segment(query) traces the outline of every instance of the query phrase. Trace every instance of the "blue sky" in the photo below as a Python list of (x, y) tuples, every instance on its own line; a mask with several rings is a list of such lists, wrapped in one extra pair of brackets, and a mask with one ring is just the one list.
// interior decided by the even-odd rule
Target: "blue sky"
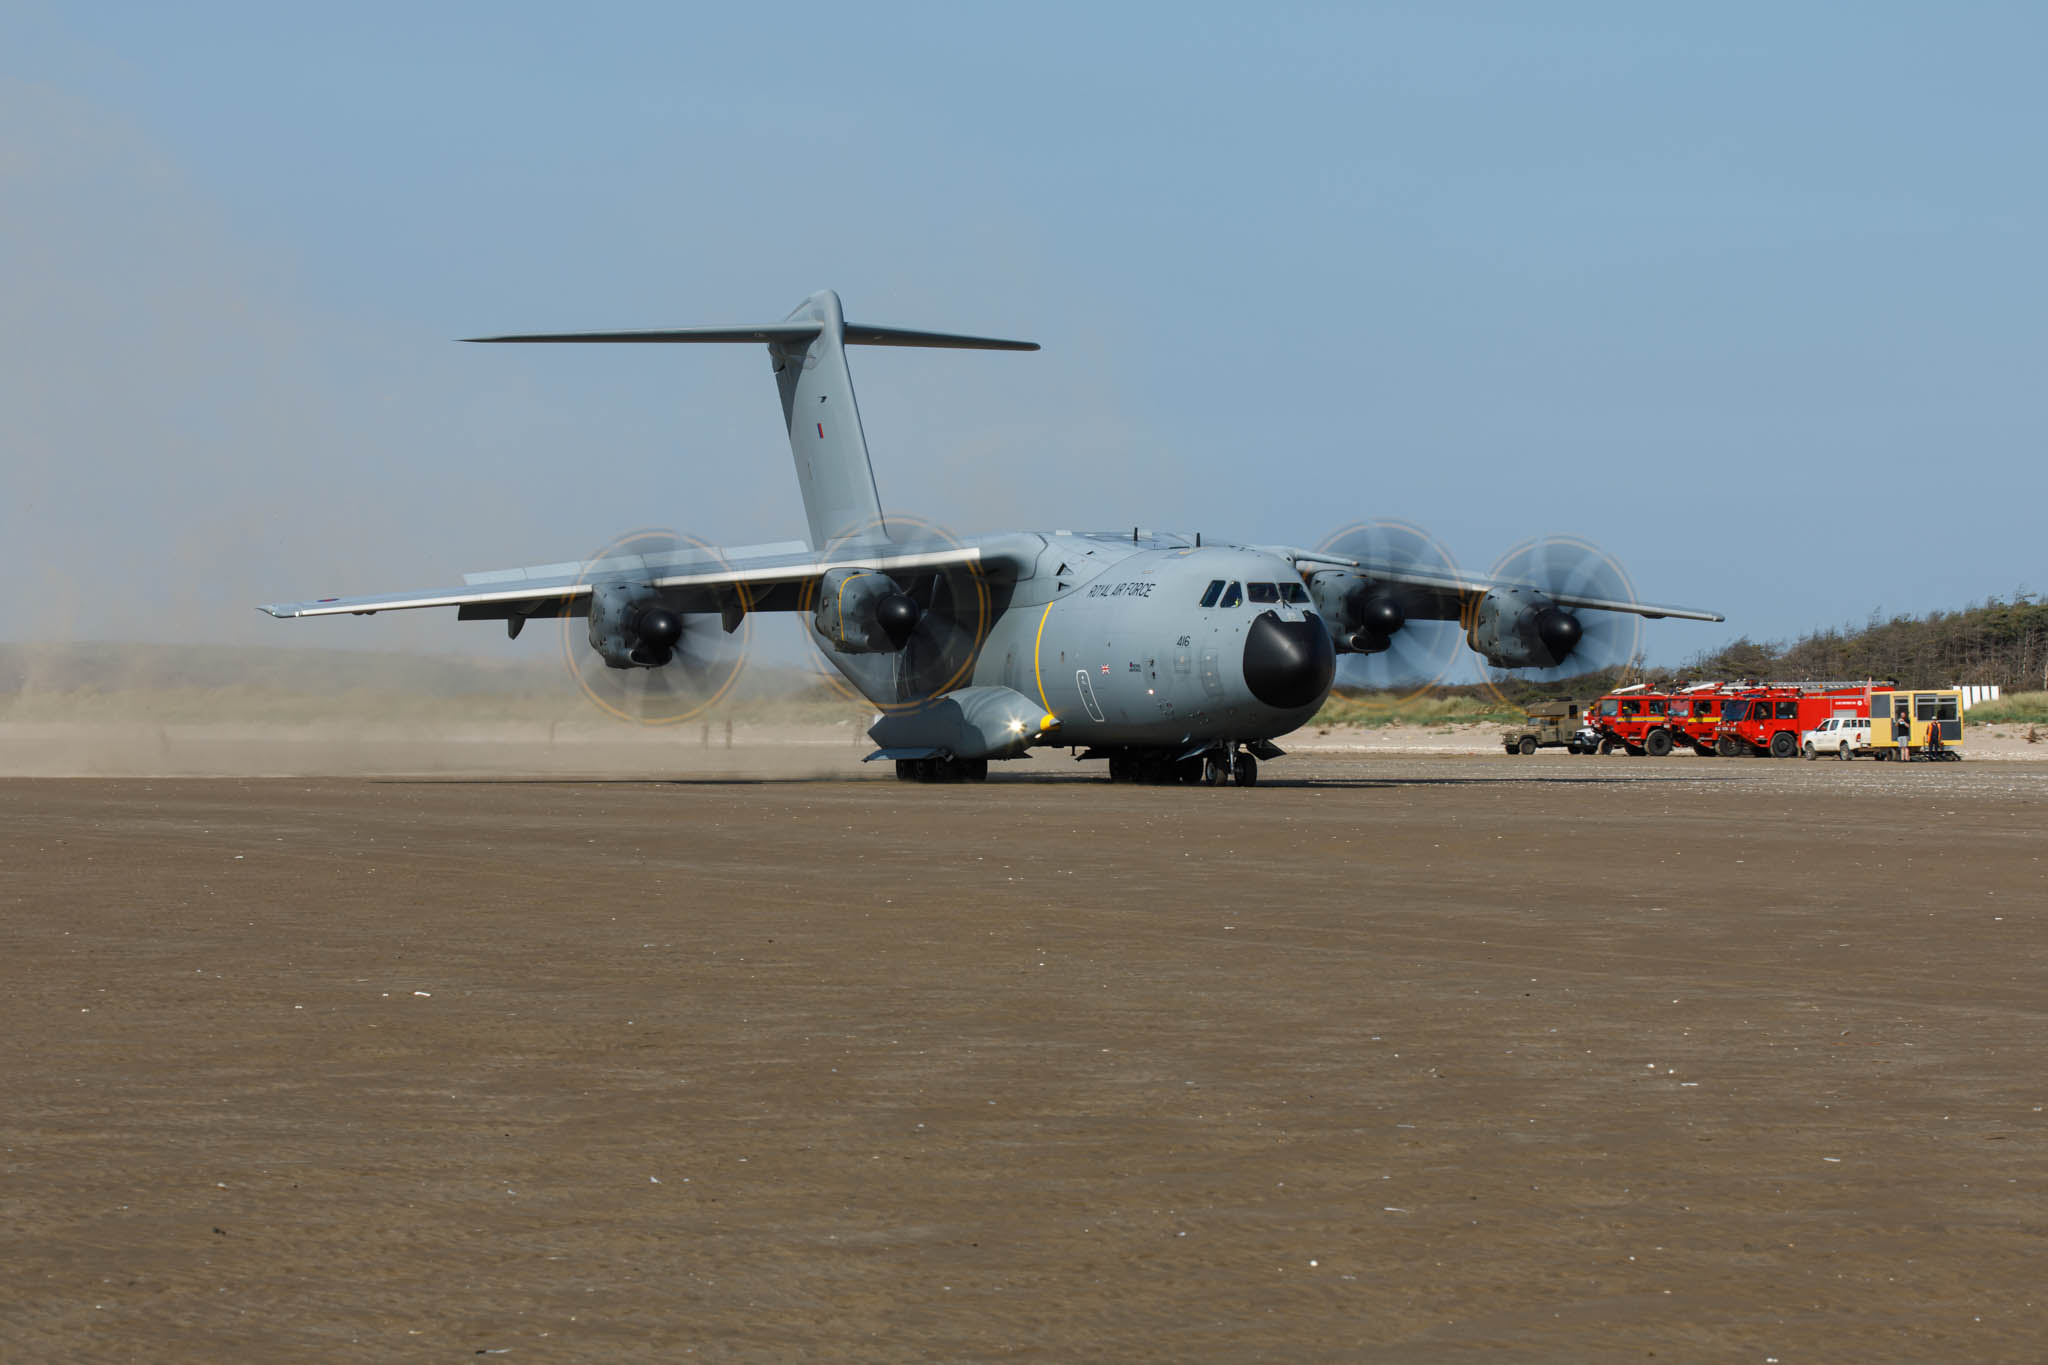
[(838, 288), (854, 319), (1035, 338), (1036, 355), (860, 350), (853, 364), (885, 504), (958, 527), (1163, 525), (1253, 541), (1311, 543), (1349, 521), (1392, 515), (1425, 525), (1476, 571), (1531, 534), (1577, 533), (1617, 554), (1645, 597), (1723, 609), (1728, 627), (1653, 624), (1651, 657), (1674, 662), (1707, 645), (2048, 586), (2041, 550), (2048, 287), (2041, 263), (2044, 9), (2028, 5), (1373, 5), (1267, 10), (1224, 6), (63, 5), (16, 1), (0, 15), (0, 400), (10, 415), (0, 553), (21, 593), (0, 610), (0, 638), (137, 637), (484, 648), (440, 619), (269, 624), (255, 601), (438, 585), (467, 570), (577, 557), (624, 529), (661, 523), (727, 543), (800, 536), (803, 522), (765, 358), (748, 348), (482, 348), (452, 339), (492, 331), (676, 325), (779, 317), (814, 288)]

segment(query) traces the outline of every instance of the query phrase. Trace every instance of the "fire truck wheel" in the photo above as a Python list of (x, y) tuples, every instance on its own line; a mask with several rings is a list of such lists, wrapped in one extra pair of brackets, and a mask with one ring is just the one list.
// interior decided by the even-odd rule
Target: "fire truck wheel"
[(1778, 732), (1772, 736), (1770, 743), (1770, 755), (1775, 758), (1790, 758), (1797, 752), (1797, 742), (1789, 732)]
[(1816, 756), (1815, 746), (1809, 741), (1804, 744), (1803, 748), (1802, 755), (1805, 760), (1810, 762), (1815, 760)]
[(1662, 758), (1669, 755), (1674, 744), (1668, 731), (1659, 729), (1651, 731), (1645, 738), (1644, 750), (1650, 756)]
[(1518, 751), (1523, 756), (1533, 756), (1538, 748), (1536, 741), (1530, 736), (1523, 736), (1519, 742)]

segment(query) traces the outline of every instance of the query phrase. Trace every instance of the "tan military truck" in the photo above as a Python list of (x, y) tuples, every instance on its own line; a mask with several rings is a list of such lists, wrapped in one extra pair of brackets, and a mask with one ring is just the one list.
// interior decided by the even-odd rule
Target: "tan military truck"
[(1505, 730), (1502, 737), (1505, 751), (1509, 754), (1532, 755), (1541, 747), (1564, 747), (1572, 754), (1593, 752), (1581, 730), (1580, 704), (1567, 700), (1549, 700), (1535, 703), (1526, 708), (1527, 721), (1524, 725)]

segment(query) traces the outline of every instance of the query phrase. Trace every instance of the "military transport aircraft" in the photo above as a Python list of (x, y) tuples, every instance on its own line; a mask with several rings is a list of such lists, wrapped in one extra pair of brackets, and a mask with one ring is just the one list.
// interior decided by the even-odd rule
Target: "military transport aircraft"
[(1457, 622), (1464, 641), (1496, 668), (1551, 670), (1616, 662), (1591, 659), (1604, 621), (1665, 616), (1719, 622), (1720, 614), (1637, 603), (1622, 574), (1599, 571), (1598, 554), (1534, 555), (1518, 572), (1466, 576), (1415, 535), (1337, 538), (1316, 549), (1236, 544), (1141, 530), (1108, 534), (1018, 531), (958, 539), (884, 516), (857, 410), (844, 347), (851, 345), (1037, 350), (1035, 343), (847, 323), (835, 292), (820, 291), (780, 322), (753, 325), (484, 337), (489, 342), (674, 343), (749, 342), (768, 348), (809, 526), (809, 542), (735, 549), (638, 537), (591, 561), (467, 575), (465, 585), (434, 591), (273, 604), (260, 609), (280, 618), (454, 606), (460, 620), (502, 620), (514, 638), (531, 618), (587, 617), (587, 644), (610, 670), (638, 670), (662, 691), (708, 701), (728, 688), (738, 665), (713, 662), (719, 643), (759, 612), (799, 612), (815, 648), (879, 713), (868, 734), (905, 781), (981, 780), (990, 761), (1022, 757), (1032, 746), (1066, 746), (1084, 759), (1107, 759), (1113, 778), (1153, 782), (1255, 783), (1259, 762), (1283, 752), (1272, 742), (1313, 718), (1331, 690), (1339, 655), (1383, 655), (1420, 624)]

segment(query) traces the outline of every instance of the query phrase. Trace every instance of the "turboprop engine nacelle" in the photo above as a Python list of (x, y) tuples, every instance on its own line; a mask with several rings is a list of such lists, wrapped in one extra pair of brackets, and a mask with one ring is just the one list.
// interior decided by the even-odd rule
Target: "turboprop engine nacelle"
[(821, 577), (813, 622), (815, 630), (839, 653), (893, 653), (901, 650), (918, 624), (923, 611), (889, 575), (858, 569), (833, 569)]
[(1467, 638), (1471, 646), (1496, 668), (1549, 668), (1565, 663), (1580, 641), (1584, 628), (1575, 616), (1535, 589), (1523, 587), (1496, 587), (1482, 596)]
[(1376, 653), (1389, 649), (1394, 635), (1406, 622), (1406, 614), (1397, 598), (1383, 585), (1351, 572), (1327, 571), (1314, 574), (1309, 585), (1310, 594), (1331, 635), (1337, 653)]
[(591, 647), (602, 657), (607, 666), (615, 669), (660, 667), (671, 661), (684, 630), (681, 616), (666, 605), (657, 591), (642, 584), (601, 584), (593, 587), (589, 603), (588, 637)]

